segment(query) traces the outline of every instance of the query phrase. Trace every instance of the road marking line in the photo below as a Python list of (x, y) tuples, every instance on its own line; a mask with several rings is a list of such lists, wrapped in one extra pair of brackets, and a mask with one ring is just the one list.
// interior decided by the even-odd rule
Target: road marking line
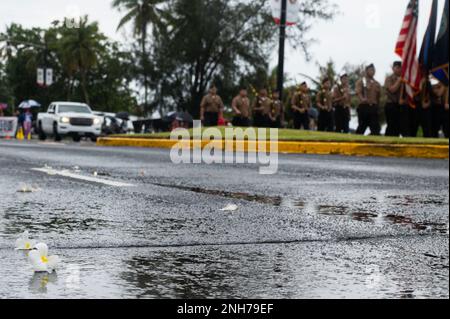
[(35, 171), (47, 174), (53, 176), (60, 176), (78, 180), (102, 184), (110, 186), (119, 187), (134, 187), (134, 185), (126, 183), (121, 182), (102, 179), (95, 177), (87, 176), (76, 174), (66, 170), (62, 170), (60, 171), (54, 169), (48, 168), (32, 168), (33, 171)]

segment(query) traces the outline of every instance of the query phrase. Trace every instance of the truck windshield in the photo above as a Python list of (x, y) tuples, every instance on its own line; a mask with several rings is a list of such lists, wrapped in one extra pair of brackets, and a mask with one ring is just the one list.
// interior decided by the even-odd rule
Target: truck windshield
[(60, 105), (58, 111), (60, 113), (81, 113), (90, 114), (91, 112), (91, 111), (88, 107), (79, 105)]

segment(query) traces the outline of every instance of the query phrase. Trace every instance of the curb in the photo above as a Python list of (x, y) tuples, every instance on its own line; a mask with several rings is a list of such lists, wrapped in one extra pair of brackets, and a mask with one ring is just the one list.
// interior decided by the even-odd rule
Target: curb
[[(443, 145), (394, 144), (351, 143), (344, 142), (340, 143), (334, 142), (303, 142), (281, 141), (275, 143), (250, 141), (217, 141), (212, 143), (218, 149), (223, 149), (236, 151), (251, 152), (270, 150), (277, 153), (294, 154), (338, 155), (353, 156), (394, 157), (418, 158), (437, 159), (449, 159), (449, 145)], [(187, 149), (199, 148), (203, 148), (212, 142), (208, 141), (174, 141), (167, 139), (147, 139), (125, 138), (106, 138), (99, 138), (97, 142), (97, 146), (128, 147), (157, 148), (170, 149), (180, 143), (179, 147)]]

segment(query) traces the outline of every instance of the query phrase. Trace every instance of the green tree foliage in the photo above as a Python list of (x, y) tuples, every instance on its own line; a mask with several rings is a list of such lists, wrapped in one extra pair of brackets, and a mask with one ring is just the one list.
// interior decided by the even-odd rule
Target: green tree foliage
[[(56, 100), (69, 100), (89, 103), (94, 109), (101, 111), (134, 111), (137, 103), (129, 84), (133, 81), (132, 69), (133, 61), (131, 53), (121, 51), (118, 44), (108, 40), (98, 29), (97, 23), (90, 23), (87, 17), (82, 17), (75, 28), (70, 28), (62, 21), (55, 21), (51, 27), (45, 30), (37, 28), (26, 29), (14, 23), (7, 27), (6, 32), (0, 35), (0, 60), (4, 70), (0, 75), (0, 94), (14, 106), (26, 99), (35, 99), (45, 106)], [(54, 84), (47, 88), (39, 87), (36, 83), (36, 69), (45, 65), (53, 69), (54, 73)]]
[(133, 26), (133, 32), (134, 36), (139, 38), (140, 46), (140, 55), (139, 59), (141, 62), (141, 67), (139, 71), (143, 78), (144, 96), (144, 106), (147, 111), (148, 109), (150, 63), (148, 53), (148, 44), (149, 40), (148, 35), (149, 26), (154, 25), (158, 25), (164, 29), (161, 18), (162, 11), (157, 6), (165, 1), (161, 0), (114, 0), (112, 4), (113, 7), (126, 12), (125, 16), (121, 20), (117, 28), (119, 29), (132, 22)]
[(316, 81), (321, 84), (324, 79), (327, 78), (330, 80), (333, 85), (337, 83), (335, 82), (339, 80), (338, 79), (339, 75), (334, 62), (333, 60), (329, 60), (324, 66), (318, 65), (319, 69), (319, 77)]
[[(154, 30), (154, 48), (153, 55), (155, 78), (153, 89), (156, 93), (158, 104), (164, 106), (173, 104), (198, 116), (200, 100), (210, 84), (216, 84), (221, 92), (235, 91), (240, 86), (252, 83), (259, 86), (267, 84), (267, 79), (259, 75), (268, 73), (268, 62), (277, 44), (278, 35), (277, 28), (272, 19), (267, 1), (193, 0), (171, 0), (166, 8), (165, 26)], [(289, 39), (292, 44), (307, 49), (308, 41), (305, 35), (309, 27), (307, 21), (331, 18), (334, 12), (334, 6), (327, 7), (328, 1), (324, 0), (306, 1), (310, 5), (303, 4), (301, 14), (301, 23), (298, 28), (290, 28)], [(233, 95), (226, 95), (224, 100), (228, 103)]]
[(5, 65), (0, 60), (0, 103), (5, 103), (9, 105), (10, 107), (6, 110), (5, 114), (11, 114), (12, 110), (11, 106), (15, 103), (12, 99), (12, 95), (10, 91), (10, 87), (8, 82), (7, 81)]
[(69, 28), (63, 26), (58, 29), (58, 33), (61, 37), (57, 49), (61, 54), (65, 69), (71, 77), (78, 74), (81, 81), (81, 86), (86, 103), (90, 103), (89, 93), (87, 85), (88, 79), (88, 72), (97, 66), (99, 56), (101, 51), (105, 49), (102, 42), (107, 39), (101, 34), (99, 32), (97, 22), (89, 23), (87, 17), (82, 17), (77, 27)]
[[(15, 105), (26, 99), (35, 99), (45, 106), (53, 100), (66, 100), (88, 102), (95, 110), (112, 111), (142, 111), (146, 114), (155, 109), (165, 111), (179, 108), (198, 116), (200, 100), (211, 84), (217, 85), (227, 105), (241, 87), (275, 87), (276, 76), (269, 68), (269, 63), (276, 54), (278, 47), (278, 28), (272, 20), (269, 1), (260, 0), (112, 0), (112, 6), (125, 14), (117, 27), (131, 26), (134, 40), (121, 45), (108, 39), (99, 31), (97, 23), (83, 17), (75, 24), (68, 25), (66, 21), (56, 21), (47, 29), (25, 28), (17, 24), (10, 24), (0, 36), (0, 98)], [(336, 11), (330, 0), (303, 0), (301, 4), (299, 26), (288, 28), (288, 42), (306, 54), (311, 40), (308, 35), (311, 26), (319, 19), (331, 19)], [(54, 84), (48, 88), (39, 87), (36, 83), (36, 68), (44, 66), (51, 67), (54, 72)], [(137, 108), (137, 101), (140, 97), (140, 87), (144, 88), (143, 108)]]

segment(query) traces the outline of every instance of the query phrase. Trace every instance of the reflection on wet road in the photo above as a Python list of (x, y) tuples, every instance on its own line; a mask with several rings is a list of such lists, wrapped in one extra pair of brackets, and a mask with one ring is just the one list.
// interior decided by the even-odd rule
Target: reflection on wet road
[[(347, 298), (351, 297), (386, 298), (448, 298), (448, 212), (449, 206), (448, 161), (400, 159), (348, 158), (334, 156), (281, 156), (280, 171), (276, 176), (260, 176), (253, 166), (171, 165), (167, 151), (42, 145), (0, 142), (0, 278), (0, 297), (44, 298), (48, 297), (145, 298), (266, 298)], [(24, 254), (13, 251), (14, 239), (25, 230), (29, 230), (34, 238), (47, 242), (63, 260), (62, 268), (54, 275), (33, 275)], [(61, 172), (76, 172), (77, 176), (96, 177), (110, 182), (104, 184), (46, 174), (32, 169), (48, 165)], [(219, 211), (230, 203), (236, 204), (239, 210), (232, 212)], [(22, 185), (33, 185), (33, 192), (17, 192)], [(122, 183), (136, 185), (130, 188), (113, 187)]]

